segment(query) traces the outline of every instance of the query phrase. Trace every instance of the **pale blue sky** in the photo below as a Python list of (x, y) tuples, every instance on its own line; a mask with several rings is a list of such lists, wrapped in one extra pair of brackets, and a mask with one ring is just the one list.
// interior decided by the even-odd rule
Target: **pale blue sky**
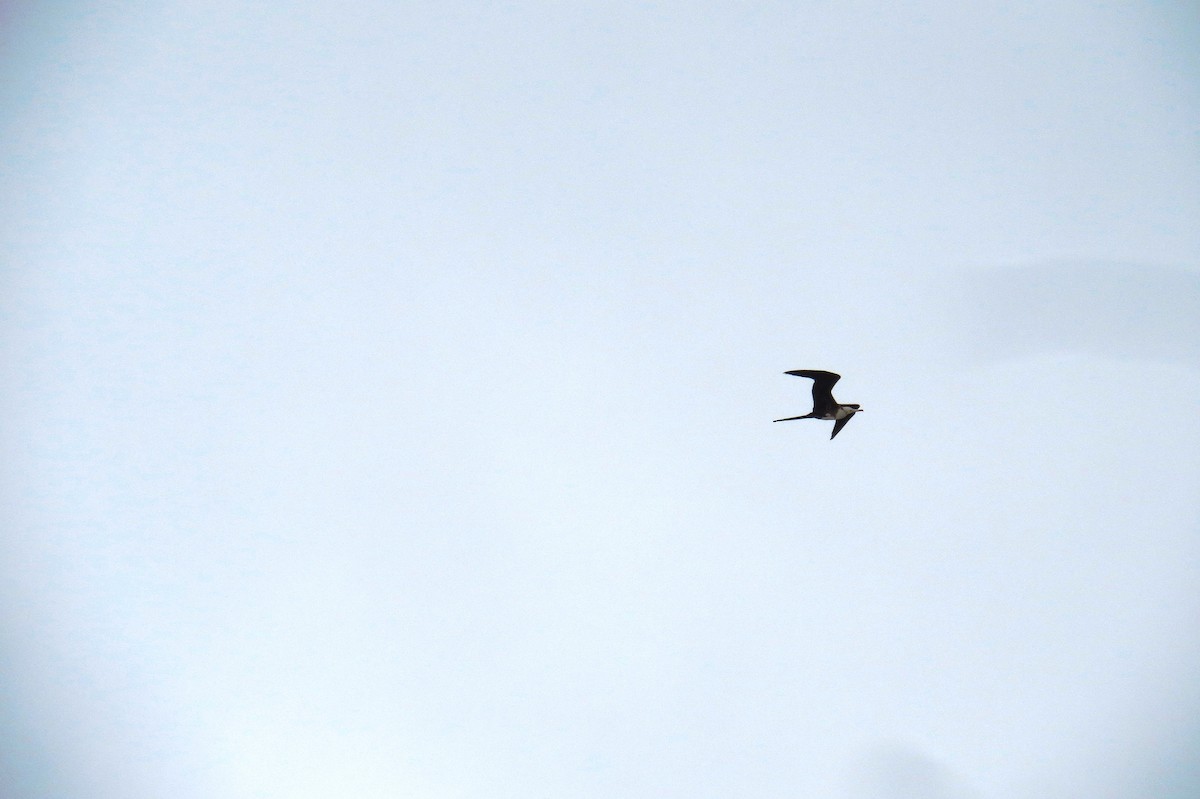
[[(0, 745), (0, 781), (10, 797), (564, 797), (833, 797), (843, 799), (1183, 799), (1200, 791), (1200, 357), (1200, 13), (1186, 3), (358, 3), (78, 3), (49, 12), (18, 2), (0, 17), (0, 368), (3, 374)], [(807, 410), (809, 382), (782, 374), (797, 367), (840, 371), (837, 398), (868, 408), (831, 443), (828, 422), (770, 423)]]

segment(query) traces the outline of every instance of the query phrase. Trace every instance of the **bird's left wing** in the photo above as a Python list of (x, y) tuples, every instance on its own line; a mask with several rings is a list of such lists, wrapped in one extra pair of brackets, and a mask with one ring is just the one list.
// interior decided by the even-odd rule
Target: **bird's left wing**
[(848, 422), (852, 418), (854, 414), (850, 414), (840, 419), (836, 420), (833, 429), (831, 436), (831, 441)]

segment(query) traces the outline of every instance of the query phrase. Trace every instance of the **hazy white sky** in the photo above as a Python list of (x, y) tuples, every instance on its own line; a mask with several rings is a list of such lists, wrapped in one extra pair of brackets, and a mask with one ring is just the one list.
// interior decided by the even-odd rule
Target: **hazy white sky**
[[(843, 799), (1182, 799), (1200, 794), (1200, 19), (1192, 3), (292, 3), (72, 3), (49, 11), (11, 2), (0, 15), (0, 469), (0, 779), (5, 797), (342, 797), (833, 797)], [(840, 371), (837, 398), (867, 407), (832, 443), (827, 422), (770, 423), (808, 410), (809, 382), (782, 374), (798, 367)]]

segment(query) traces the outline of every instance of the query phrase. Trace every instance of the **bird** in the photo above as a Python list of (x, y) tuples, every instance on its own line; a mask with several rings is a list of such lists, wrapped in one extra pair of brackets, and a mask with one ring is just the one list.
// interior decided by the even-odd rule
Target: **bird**
[(773, 420), (776, 422), (811, 418), (835, 421), (830, 440), (832, 440), (855, 414), (864, 410), (860, 405), (851, 403), (845, 404), (837, 402), (832, 395), (832, 389), (841, 376), (828, 371), (799, 369), (785, 372), (785, 374), (809, 378), (814, 381), (812, 389), (813, 403), (813, 411), (805, 415)]

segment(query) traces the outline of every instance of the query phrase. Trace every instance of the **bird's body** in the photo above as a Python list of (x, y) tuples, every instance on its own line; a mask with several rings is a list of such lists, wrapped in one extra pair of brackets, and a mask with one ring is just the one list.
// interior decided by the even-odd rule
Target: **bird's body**
[(775, 422), (811, 418), (826, 420), (831, 420), (835, 422), (831, 437), (832, 441), (854, 414), (863, 410), (859, 404), (840, 404), (832, 397), (832, 387), (840, 380), (840, 375), (822, 370), (793, 370), (784, 373), (792, 375), (809, 378), (814, 381), (812, 389), (813, 403), (813, 411), (806, 415), (774, 420)]

